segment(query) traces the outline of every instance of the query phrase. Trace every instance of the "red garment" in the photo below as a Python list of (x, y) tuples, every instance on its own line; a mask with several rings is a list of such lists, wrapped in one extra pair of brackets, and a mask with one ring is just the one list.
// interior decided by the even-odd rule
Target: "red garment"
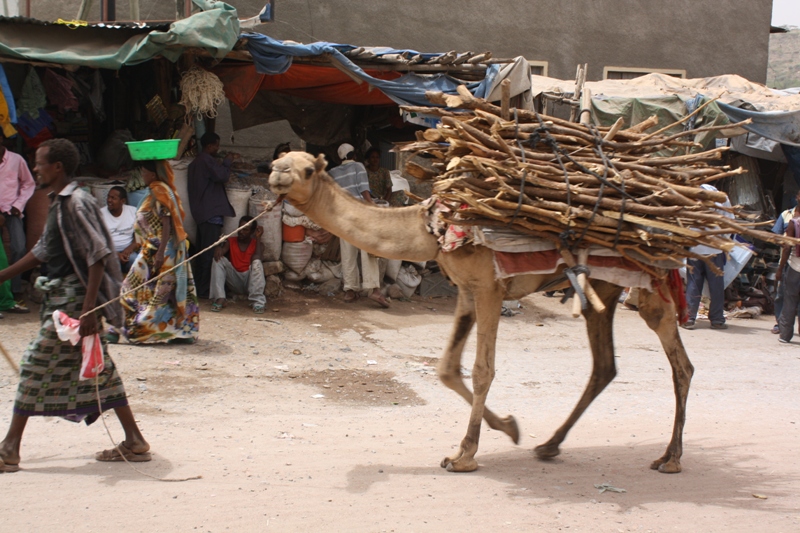
[(241, 251), (237, 237), (231, 237), (228, 239), (229, 247), (229, 251), (231, 263), (237, 272), (245, 272), (249, 270), (251, 261), (256, 249), (257, 244), (256, 239), (251, 239), (249, 246), (245, 251)]

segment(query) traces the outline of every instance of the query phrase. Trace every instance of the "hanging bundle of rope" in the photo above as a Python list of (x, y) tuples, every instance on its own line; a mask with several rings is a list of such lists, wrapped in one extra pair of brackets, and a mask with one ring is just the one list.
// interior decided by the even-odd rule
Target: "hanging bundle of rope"
[(187, 123), (194, 117), (201, 119), (205, 116), (214, 119), (217, 115), (217, 108), (225, 98), (222, 82), (216, 75), (206, 70), (194, 67), (184, 73), (180, 83), (182, 97), (179, 103), (186, 108), (186, 119)]

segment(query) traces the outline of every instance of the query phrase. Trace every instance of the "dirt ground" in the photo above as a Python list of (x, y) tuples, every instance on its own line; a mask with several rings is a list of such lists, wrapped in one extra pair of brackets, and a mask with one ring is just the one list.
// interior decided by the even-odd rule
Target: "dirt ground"
[[(465, 435), (469, 406), (438, 382), (434, 367), (450, 331), (454, 298), (414, 299), (381, 311), (364, 299), (350, 306), (332, 298), (290, 291), (282, 299), (269, 302), (267, 315), (254, 316), (243, 301), (217, 315), (203, 305), (200, 342), (191, 346), (112, 346), (111, 352), (125, 382), (134, 412), (154, 451), (154, 461), (136, 465), (150, 475), (172, 478), (203, 476), (200, 480), (166, 483), (144, 477), (126, 465), (94, 462), (93, 453), (111, 445), (101, 422), (88, 427), (57, 419), (31, 419), (23, 442), (21, 472), (0, 476), (3, 531), (28, 531), (436, 531), (791, 532), (800, 531), (800, 405), (800, 346), (780, 344), (770, 332), (773, 317), (730, 321), (729, 331), (709, 330), (707, 321), (682, 336), (696, 369), (689, 401), (681, 475), (665, 475), (649, 470), (649, 462), (661, 455), (671, 432), (674, 403), (670, 370), (657, 339), (635, 312), (619, 308), (615, 327), (619, 375), (572, 430), (555, 461), (541, 462), (531, 452), (565, 420), (589, 376), (590, 361), (583, 321), (569, 317), (569, 308), (539, 294), (523, 300), (522, 314), (501, 319), (496, 378), (488, 402), (499, 415), (515, 414), (523, 435), (517, 447), (505, 435), (483, 428), (476, 473), (452, 474), (437, 466)], [(0, 320), (0, 339), (17, 358), (33, 336), (39, 322), (35, 313)], [(0, 367), (0, 424), (8, 425), (17, 379), (4, 363)], [(467, 347), (464, 374), (470, 375), (475, 333)], [(106, 417), (115, 439), (122, 439), (114, 414)], [(626, 492), (601, 492), (594, 486), (605, 483)]]

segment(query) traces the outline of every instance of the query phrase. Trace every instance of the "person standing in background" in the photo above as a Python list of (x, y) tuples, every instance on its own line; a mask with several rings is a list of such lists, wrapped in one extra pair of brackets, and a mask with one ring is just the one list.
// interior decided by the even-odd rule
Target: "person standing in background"
[[(357, 300), (362, 289), (369, 291), (368, 298), (378, 303), (381, 307), (388, 308), (390, 304), (380, 292), (380, 286), (378, 258), (359, 248), (343, 239), (339, 239), (340, 245), (342, 273), (345, 295), (343, 300), (349, 304)], [(342, 161), (341, 165), (330, 170), (329, 173), (336, 183), (355, 199), (373, 203), (370, 193), (370, 186), (366, 170), (363, 164), (355, 161), (354, 146), (344, 142), (338, 149), (338, 156)], [(363, 283), (359, 283), (359, 273), (358, 260), (360, 252)]]
[[(795, 206), (785, 210), (781, 214), (776, 220), (771, 231), (776, 234), (783, 235), (786, 233), (789, 223), (792, 219), (800, 216), (800, 190), (795, 196)], [(780, 276), (776, 275), (777, 286), (775, 292), (775, 318), (776, 322), (771, 331), (774, 335), (780, 333), (779, 323), (784, 301), (784, 283), (786, 271), (788, 264), (784, 266)], [(800, 308), (799, 306), (797, 315), (800, 316)]]
[[(703, 259), (687, 258), (686, 298), (688, 307), (688, 321), (681, 325), (684, 329), (694, 329), (703, 289), (704, 282), (708, 283), (710, 298), (708, 317), (711, 323), (711, 329), (722, 330), (728, 329), (724, 315), (725, 291), (724, 277), (722, 273), (726, 262), (726, 255), (723, 251), (704, 245), (697, 245), (690, 250), (698, 255), (709, 256), (709, 260), (721, 273), (715, 273)], [(717, 202), (717, 206), (724, 208), (731, 208), (730, 200), (726, 198), (724, 203)], [(704, 184), (700, 187), (713, 192), (719, 192), (713, 185)], [(717, 209), (725, 217), (734, 218), (730, 211)]]
[[(213, 244), (220, 238), (224, 217), (235, 217), (235, 211), (228, 199), (225, 186), (230, 177), (231, 166), (234, 160), (238, 158), (238, 154), (228, 154), (220, 163), (216, 158), (220, 145), (220, 137), (216, 133), (207, 132), (201, 138), (202, 151), (188, 167), (189, 203), (190, 211), (197, 224), (197, 251), (204, 250)], [(209, 299), (211, 272), (211, 264), (213, 260), (213, 250), (209, 250), (196, 258), (194, 268), (197, 296), (203, 299)]]
[[(10, 240), (10, 253), (7, 261), (12, 265), (21, 259), (26, 253), (26, 239), (23, 227), (23, 213), (26, 204), (33, 194), (35, 189), (35, 183), (27, 164), (22, 156), (6, 149), (3, 145), (5, 137), (0, 129), (0, 236), (3, 228), (8, 229)], [(16, 309), (7, 309), (11, 312), (29, 312), (21, 303), (22, 297), (22, 283), (20, 274), (11, 279), (11, 290), (17, 305)]]
[(381, 153), (378, 147), (373, 147), (368, 149), (365, 155), (365, 167), (367, 172), (371, 196), (375, 199), (384, 200), (388, 202), (391, 200), (393, 187), (390, 174), (387, 169), (380, 166)]

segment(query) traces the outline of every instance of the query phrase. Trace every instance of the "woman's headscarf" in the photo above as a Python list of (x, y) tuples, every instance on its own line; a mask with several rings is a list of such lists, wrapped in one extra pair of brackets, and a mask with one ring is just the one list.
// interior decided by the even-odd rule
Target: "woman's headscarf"
[[(142, 203), (141, 209), (153, 209), (153, 201), (157, 201), (169, 210), (172, 219), (172, 223), (178, 243), (182, 242), (188, 237), (183, 227), (183, 221), (185, 213), (175, 187), (174, 182), (174, 173), (170, 164), (165, 161), (153, 161), (157, 178), (149, 186), (151, 194), (146, 197)], [(144, 165), (146, 168), (152, 165)]]

